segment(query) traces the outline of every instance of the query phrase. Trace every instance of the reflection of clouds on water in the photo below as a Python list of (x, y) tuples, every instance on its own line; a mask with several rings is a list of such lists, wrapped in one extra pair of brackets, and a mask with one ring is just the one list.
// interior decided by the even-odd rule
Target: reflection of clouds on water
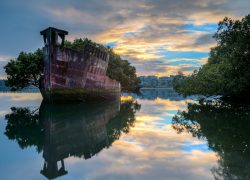
[(14, 107), (12, 106), (19, 107), (39, 107), (42, 100), (42, 97), (40, 93), (0, 93), (0, 109), (0, 117), (5, 115), (6, 113), (10, 111), (10, 107)]
[(37, 101), (41, 102), (42, 98), (41, 94), (39, 93), (0, 93), (0, 98), (2, 99), (4, 98), (9, 101)]
[[(148, 126), (148, 122), (155, 125), (156, 127), (154, 128), (163, 128), (161, 127), (167, 124), (170, 124), (172, 120), (172, 117), (176, 114), (178, 110), (184, 110), (186, 107), (187, 100), (177, 101), (172, 101), (168, 99), (162, 99), (158, 98), (153, 101), (151, 100), (145, 100), (140, 98), (139, 103), (143, 104), (140, 112), (138, 112), (136, 116), (137, 122), (141, 122), (140, 125), (144, 124), (144, 126)], [(135, 127), (138, 127), (138, 123), (137, 126)]]
[[(139, 142), (137, 138), (135, 142), (123, 137), (121, 140), (114, 143), (112, 148), (100, 154), (99, 156), (89, 160), (88, 164), (83, 162), (78, 161), (73, 169), (78, 170), (77, 174), (81, 177), (80, 174), (83, 169), (93, 169), (98, 164), (106, 164), (96, 171), (87, 171), (82, 178), (97, 179), (112, 179), (115, 177), (121, 179), (171, 179), (213, 179), (210, 170), (216, 160), (216, 156), (211, 152), (204, 152), (197, 150), (192, 150), (191, 152), (187, 152), (178, 150), (178, 143), (164, 147), (151, 144), (163, 143), (165, 143), (172, 138), (163, 139), (167, 136), (162, 135), (162, 137), (154, 137), (151, 142)], [(145, 133), (140, 138), (145, 139), (154, 136), (153, 134)], [(133, 134), (130, 138), (134, 138)], [(153, 141), (158, 140), (157, 143)], [(180, 139), (179, 143), (181, 143)]]
[(0, 93), (0, 117), (1, 119), (4, 118), (5, 114), (9, 112), (11, 107), (15, 106), (16, 107), (39, 107), (40, 104), (42, 100), (41, 94), (39, 93), (13, 93), (10, 92), (6, 93)]
[(23, 106), (30, 107), (39, 107), (40, 104), (42, 100), (41, 94), (39, 93), (0, 93), (0, 117), (1, 119), (5, 117), (3, 116), (10, 111), (10, 107), (14, 107), (12, 106), (19, 107), (25, 107)]
[[(15, 106), (21, 107), (25, 106), (32, 107), (38, 107), (41, 102), (41, 98), (40, 93), (20, 94), (21, 93), (0, 93), (0, 148), (1, 146), (0, 155), (1, 159), (0, 163), (1, 175), (1, 179), (20, 179), (20, 177), (24, 177), (21, 179), (40, 179), (36, 173), (40, 171), (42, 158), (36, 151), (34, 147), (24, 150), (26, 151), (21, 151), (17, 143), (9, 140), (4, 134), (6, 123), (7, 122), (3, 120), (5, 115), (10, 112), (10, 107)], [(13, 168), (15, 171), (13, 174)], [(40, 100), (39, 98), (40, 95)]]
[[(184, 110), (187, 102), (191, 101), (186, 99), (175, 101), (168, 99), (162, 99), (158, 97), (154, 100), (142, 99), (138, 99), (138, 103), (142, 105), (139, 112), (136, 112), (136, 120), (134, 125), (127, 134), (123, 133), (119, 139), (115, 141), (112, 145), (98, 153), (91, 158), (86, 160), (72, 156), (65, 159), (65, 163), (67, 166), (68, 175), (63, 176), (63, 179), (150, 179), (210, 179), (214, 179), (210, 169), (216, 165), (217, 158), (215, 154), (207, 149), (206, 141), (193, 138), (190, 134), (186, 133), (179, 134), (172, 128), (171, 124), (172, 116), (177, 113), (177, 110)], [(26, 149), (23, 151), (18, 150), (18, 145), (14, 146), (16, 157), (13, 162), (7, 165), (6, 169), (10, 170), (10, 165), (16, 169), (24, 169), (24, 172), (28, 174), (27, 169), (32, 168), (32, 173), (25, 179), (41, 179), (39, 172), (43, 163), (41, 154), (34, 156), (34, 147), (32, 150)], [(30, 94), (12, 95), (5, 94), (0, 96), (2, 102), (6, 102), (3, 109), (1, 105), (1, 111), (9, 111), (10, 106), (29, 107), (33, 107), (40, 104), (39, 96)], [(21, 174), (18, 170), (18, 173), (11, 175), (11, 178), (16, 179)], [(19, 157), (24, 156), (22, 166), (18, 162)], [(29, 152), (35, 160), (30, 162)], [(10, 175), (3, 173), (3, 177), (10, 177)], [(6, 141), (7, 145), (11, 143)], [(35, 167), (31, 168), (34, 163)]]
[(143, 107), (146, 111), (144, 112), (149, 112), (159, 114), (157, 115), (162, 114), (172, 111), (171, 112), (179, 110), (184, 110), (186, 106), (187, 100), (177, 101), (172, 101), (168, 99), (162, 99), (158, 98), (153, 101), (149, 100), (139, 100), (139, 102), (143, 103)]
[[(142, 106), (140, 111), (136, 113), (136, 121), (135, 125), (131, 130), (129, 134), (125, 134), (117, 141), (113, 143), (112, 148), (106, 149), (96, 157), (88, 160), (88, 163), (80, 161), (74, 158), (68, 159), (79, 178), (94, 179), (177, 179), (214, 179), (210, 169), (216, 165), (217, 158), (215, 154), (207, 149), (206, 141), (193, 138), (190, 134), (186, 133), (178, 134), (171, 126), (171, 122), (167, 121), (173, 117), (166, 116), (166, 112), (181, 109), (185, 109), (186, 105), (186, 101), (172, 101), (158, 98), (154, 101), (146, 100), (140, 100), (138, 101)], [(103, 164), (103, 162), (108, 165), (103, 166), (97, 171), (91, 171), (97, 164)], [(89, 169), (90, 171), (85, 171), (84, 176), (81, 176), (81, 171)]]

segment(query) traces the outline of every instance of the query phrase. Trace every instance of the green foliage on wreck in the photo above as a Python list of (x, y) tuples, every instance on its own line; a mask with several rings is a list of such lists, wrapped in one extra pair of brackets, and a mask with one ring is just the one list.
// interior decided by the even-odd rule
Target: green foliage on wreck
[[(32, 85), (40, 88), (40, 79), (43, 74), (43, 53), (41, 49), (37, 49), (36, 51), (32, 53), (20, 52), (19, 56), (15, 59), (11, 59), (8, 63), (4, 68), (7, 75), (6, 85), (10, 87), (12, 91), (21, 90), (24, 88)], [(112, 48), (101, 45), (94, 42), (86, 38), (82, 39), (76, 39), (72, 42), (68, 41), (65, 41), (64, 47), (72, 49), (78, 51), (82, 52), (88, 45), (92, 45), (98, 48), (103, 51), (108, 52), (109, 56), (109, 65), (107, 70), (107, 74), (110, 78), (115, 80), (121, 83), (122, 90), (127, 91), (134, 91), (138, 89), (139, 81), (136, 74), (136, 68), (131, 65), (127, 60), (123, 60), (120, 56), (115, 53)]]
[(128, 61), (129, 60), (123, 60), (119, 55), (114, 52), (112, 48), (104, 46), (100, 44), (98, 44), (86, 38), (82, 39), (81, 38), (79, 39), (75, 39), (74, 42), (65, 41), (65, 42), (64, 46), (78, 51), (84, 51), (85, 47), (89, 45), (91, 45), (98, 48), (103, 51), (108, 52), (109, 56), (109, 65), (107, 70), (107, 74), (110, 78), (115, 80), (121, 83), (122, 89), (122, 90), (129, 91), (133, 91), (137, 89), (138, 89), (139, 84), (139, 80), (136, 74), (136, 68), (131, 65)]

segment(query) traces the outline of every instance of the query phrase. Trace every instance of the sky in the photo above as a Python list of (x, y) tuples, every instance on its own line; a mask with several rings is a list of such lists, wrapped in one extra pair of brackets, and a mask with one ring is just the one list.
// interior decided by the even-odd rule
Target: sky
[(210, 48), (214, 47), (216, 43), (212, 36), (216, 32), (218, 22), (227, 16), (233, 19), (240, 19), (250, 13), (250, 0), (135, 0), (64, 0), (28, 0), (24, 1), (18, 0), (1, 0), (0, 7), (0, 78), (6, 78), (3, 67), (11, 58), (16, 58), (21, 51), (31, 52), (43, 46), (42, 38), (38, 32), (50, 26), (69, 31), (67, 39), (72, 41), (76, 38), (87, 37), (97, 42), (113, 47), (116, 53), (120, 54), (123, 59), (129, 60), (131, 64), (137, 68), (137, 75), (148, 75), (167, 76), (173, 74), (177, 74), (179, 70), (189, 75), (195, 69), (197, 69), (206, 63)]

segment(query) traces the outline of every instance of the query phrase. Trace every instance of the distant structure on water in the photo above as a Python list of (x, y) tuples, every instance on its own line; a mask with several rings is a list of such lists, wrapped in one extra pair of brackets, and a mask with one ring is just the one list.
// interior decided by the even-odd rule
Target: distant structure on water
[(121, 88), (120, 83), (109, 78), (106, 74), (109, 61), (109, 54), (98, 47), (90, 44), (85, 47), (83, 51), (78, 51), (68, 48), (64, 47), (65, 36), (69, 32), (50, 27), (40, 32), (43, 37), (45, 45), (43, 49), (44, 57), (44, 75), (41, 79), (41, 85), (40, 90), (44, 99), (49, 101), (66, 100), (75, 100), (84, 101), (90, 99), (116, 99), (120, 94)]
[(136, 97), (139, 99), (141, 99), (154, 100), (158, 98), (163, 99), (168, 99), (172, 101), (178, 101), (186, 99), (181, 95), (179, 94), (171, 88), (165, 89), (161, 88), (155, 89), (143, 88), (141, 89), (140, 90), (140, 95)]
[(168, 77), (165, 76), (163, 77), (151, 76), (141, 76), (139, 77), (140, 81), (140, 87), (143, 88), (171, 88), (173, 87), (172, 83), (175, 76), (172, 75)]

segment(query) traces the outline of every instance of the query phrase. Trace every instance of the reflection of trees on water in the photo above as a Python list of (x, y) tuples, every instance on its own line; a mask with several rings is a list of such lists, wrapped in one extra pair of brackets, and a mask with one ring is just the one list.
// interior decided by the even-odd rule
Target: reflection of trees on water
[(201, 101), (196, 104), (189, 103), (186, 111), (178, 112), (178, 114), (173, 117), (172, 124), (173, 128), (177, 130), (180, 133), (184, 131), (191, 133), (194, 137), (203, 138), (207, 139), (209, 148), (218, 153), (219, 157), (219, 166), (212, 169), (212, 172), (216, 180), (217, 179), (250, 179), (250, 107), (248, 106), (239, 105), (222, 103), (223, 102), (205, 101)]
[[(47, 104), (43, 102), (39, 108), (39, 112), (36, 110), (33, 111), (28, 108), (21, 108), (11, 107), (11, 113), (6, 115), (7, 124), (5, 133), (8, 138), (16, 141), (22, 149), (32, 146), (36, 146), (38, 152), (43, 151), (43, 156), (45, 161), (41, 173), (49, 178), (55, 178), (63, 175), (67, 173), (64, 164), (64, 159), (70, 156), (81, 157), (85, 159), (90, 158), (99, 152), (104, 148), (110, 147), (114, 141), (118, 139), (122, 133), (128, 133), (131, 126), (134, 125), (136, 111), (140, 110), (140, 105), (131, 99), (131, 101), (119, 102), (107, 102), (99, 104)], [(56, 163), (60, 162), (60, 168)]]
[(11, 113), (6, 115), (5, 118), (7, 120), (7, 124), (5, 134), (8, 138), (12, 140), (16, 140), (19, 145), (22, 149), (25, 148), (32, 146), (36, 146), (38, 152), (42, 152), (41, 151), (43, 147), (44, 135), (44, 129), (43, 125), (39, 120), (39, 114), (38, 110), (34, 110), (32, 111), (28, 108), (20, 108), (12, 107), (11, 109)]
[(107, 124), (108, 136), (109, 139), (112, 139), (112, 141), (117, 140), (119, 139), (122, 133), (129, 133), (130, 127), (132, 127), (134, 126), (135, 118), (135, 113), (140, 110), (141, 106), (137, 103), (133, 103), (132, 101), (127, 101), (127, 102), (122, 104), (120, 110), (120, 112)]

